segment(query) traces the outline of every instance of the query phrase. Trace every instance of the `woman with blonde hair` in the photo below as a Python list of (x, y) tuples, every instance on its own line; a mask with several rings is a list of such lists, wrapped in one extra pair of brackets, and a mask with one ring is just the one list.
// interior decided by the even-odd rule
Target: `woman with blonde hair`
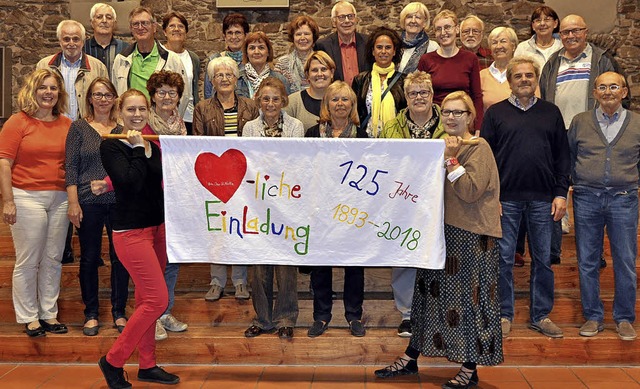
[(455, 378), (442, 385), (444, 389), (468, 388), (478, 385), (477, 365), (497, 365), (503, 361), (499, 297), (497, 292), (499, 253), (497, 241), (501, 236), (498, 169), (491, 149), (485, 140), (480, 137), (478, 145), (464, 144), (464, 140), (470, 140), (474, 131), (473, 124), (476, 111), (472, 100), (463, 90), (446, 95), (442, 103), (442, 119), (448, 136), (445, 140), (444, 164), (447, 172), (444, 191), (444, 230), (447, 256), (444, 269), (418, 269), (415, 282), (412, 315), (413, 331), (405, 353), (389, 366), (375, 371), (376, 377), (387, 378), (418, 373), (417, 359), (420, 355), (445, 358), (463, 364)]
[(309, 57), (304, 67), (304, 74), (309, 83), (309, 88), (294, 93), (289, 96), (289, 104), (285, 107), (285, 111), (290, 115), (302, 121), (304, 126), (305, 131), (317, 124), (320, 113), (322, 99), (328, 87), (332, 83), (336, 67), (335, 63), (328, 54), (323, 51), (315, 51)]
[(3, 204), (3, 221), (10, 225), (16, 256), (12, 281), (13, 301), (17, 322), (25, 325), (25, 331), (30, 338), (43, 336), (47, 333), (66, 333), (68, 328), (57, 320), (58, 309), (57, 302), (60, 290), (61, 262), (68, 226), (67, 214), (68, 204), (64, 177), (65, 141), (72, 121), (64, 115), (67, 110), (67, 96), (62, 79), (58, 73), (48, 69), (38, 69), (29, 75), (19, 93), (17, 102), (20, 111), (9, 118), (0, 132), (0, 188)]
[(407, 75), (416, 70), (420, 59), (423, 54), (437, 50), (439, 47), (438, 43), (430, 39), (427, 33), (430, 27), (430, 16), (427, 7), (421, 2), (411, 2), (404, 7), (400, 14), (400, 26), (403, 30), (401, 35), (402, 43), (402, 57), (398, 67), (399, 71)]

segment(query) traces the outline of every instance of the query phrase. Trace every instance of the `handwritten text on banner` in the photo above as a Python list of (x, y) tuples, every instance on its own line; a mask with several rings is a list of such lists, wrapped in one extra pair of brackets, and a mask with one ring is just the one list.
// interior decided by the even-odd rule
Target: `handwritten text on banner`
[(164, 177), (167, 248), (170, 262), (206, 262), (232, 264), (252, 264), (390, 266), (441, 269), (444, 265), (443, 202), (444, 170), (442, 166), (444, 147), (443, 141), (390, 140), (286, 139), (162, 136), (161, 140)]

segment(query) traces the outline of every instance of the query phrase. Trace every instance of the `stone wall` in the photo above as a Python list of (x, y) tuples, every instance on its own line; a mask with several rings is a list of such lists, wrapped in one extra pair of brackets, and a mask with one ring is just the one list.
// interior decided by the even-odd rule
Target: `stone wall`
[[(56, 52), (59, 48), (55, 35), (55, 29), (58, 22), (69, 17), (69, 0), (0, 0), (0, 46), (10, 47), (13, 54), (13, 92), (15, 109), (15, 97), (26, 75), (33, 70), (36, 63), (41, 57)], [(611, 31), (590, 32), (589, 40), (612, 51), (628, 75), (633, 97), (633, 109), (640, 111), (640, 2), (636, 0), (608, 0), (604, 3), (616, 8), (617, 18)], [(187, 46), (203, 59), (209, 54), (223, 49), (221, 22), (230, 9), (216, 9), (215, 0), (141, 0), (142, 5), (150, 6), (158, 17), (171, 10), (183, 12), (191, 22)], [(453, 9), (460, 17), (473, 12), (486, 21), (488, 31), (499, 25), (509, 25), (515, 28), (521, 40), (529, 37), (529, 17), (533, 9), (546, 1), (538, 0), (422, 0), (433, 16), (442, 9)], [(289, 9), (240, 9), (247, 16), (254, 30), (264, 30), (274, 42), (276, 56), (286, 53), (290, 46), (286, 39), (287, 21), (302, 13), (314, 17), (321, 27), (321, 36), (331, 31), (330, 10), (333, 0), (311, 0), (307, 1), (291, 0)], [(355, 0), (361, 22), (360, 30), (367, 32), (380, 25), (398, 28), (399, 13), (408, 0), (400, 2), (394, 1)], [(575, 7), (574, 13), (580, 13), (579, 2), (565, 0)], [(130, 41), (128, 32), (119, 31), (118, 35)], [(598, 15), (584, 15), (589, 23), (590, 18), (596, 19)], [(127, 15), (119, 15), (120, 20)], [(556, 3), (562, 0), (548, 1)], [(160, 32), (159, 39), (163, 39)]]

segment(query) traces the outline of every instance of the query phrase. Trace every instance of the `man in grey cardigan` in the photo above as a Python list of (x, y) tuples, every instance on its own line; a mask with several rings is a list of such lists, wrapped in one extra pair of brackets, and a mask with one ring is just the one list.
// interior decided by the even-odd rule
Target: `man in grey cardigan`
[(593, 94), (600, 107), (576, 115), (571, 122), (568, 135), (572, 169), (575, 230), (583, 314), (586, 321), (578, 333), (583, 336), (594, 336), (603, 329), (604, 311), (599, 292), (600, 253), (602, 249), (605, 226), (611, 245), (615, 286), (613, 317), (619, 337), (623, 340), (632, 340), (636, 338), (636, 332), (632, 325), (635, 319), (635, 309), (637, 282), (636, 267), (638, 221), (638, 187), (640, 155), (640, 115), (625, 109), (621, 103), (628, 93), (625, 79), (620, 73), (606, 72), (596, 78)]

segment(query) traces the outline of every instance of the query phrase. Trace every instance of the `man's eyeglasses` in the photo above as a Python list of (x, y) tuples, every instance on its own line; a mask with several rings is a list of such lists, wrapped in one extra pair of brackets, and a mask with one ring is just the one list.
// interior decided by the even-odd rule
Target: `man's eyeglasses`
[(130, 26), (133, 28), (141, 28), (139, 27), (147, 28), (151, 26), (152, 24), (152, 22), (147, 20), (143, 21), (138, 21), (130, 23)]
[(621, 89), (622, 87), (616, 84), (608, 85), (600, 84), (602, 85), (599, 85), (595, 88), (600, 92), (606, 92), (608, 88), (611, 92), (615, 92)]
[(157, 90), (156, 93), (160, 98), (164, 98), (167, 95), (169, 95), (169, 97), (174, 98), (178, 95), (178, 92), (173, 90), (169, 91), (161, 90)]
[(576, 28), (574, 29), (564, 30), (560, 31), (560, 35), (564, 37), (568, 37), (571, 33), (572, 34), (575, 36), (587, 30), (587, 28)]
[(482, 31), (478, 29), (465, 29), (460, 32), (464, 35), (480, 35)]
[(340, 22), (351, 21), (355, 20), (356, 16), (355, 14), (348, 14), (344, 15), (338, 15), (334, 17)]
[(454, 28), (454, 26), (452, 25), (446, 25), (443, 27), (436, 27), (435, 30), (436, 33), (447, 32), (447, 33), (452, 31)]
[(96, 100), (106, 99), (107, 101), (111, 101), (114, 99), (115, 95), (111, 93), (105, 93), (95, 92), (91, 94), (92, 98)]
[(455, 118), (459, 118), (465, 113), (469, 113), (469, 111), (463, 110), (449, 110), (445, 109), (441, 111), (441, 113), (443, 117), (447, 117), (451, 115), (452, 113)]
[(427, 98), (431, 96), (432, 92), (428, 90), (422, 90), (418, 91), (413, 91), (407, 92), (407, 96), (412, 100), (418, 97), (418, 95), (423, 98)]

